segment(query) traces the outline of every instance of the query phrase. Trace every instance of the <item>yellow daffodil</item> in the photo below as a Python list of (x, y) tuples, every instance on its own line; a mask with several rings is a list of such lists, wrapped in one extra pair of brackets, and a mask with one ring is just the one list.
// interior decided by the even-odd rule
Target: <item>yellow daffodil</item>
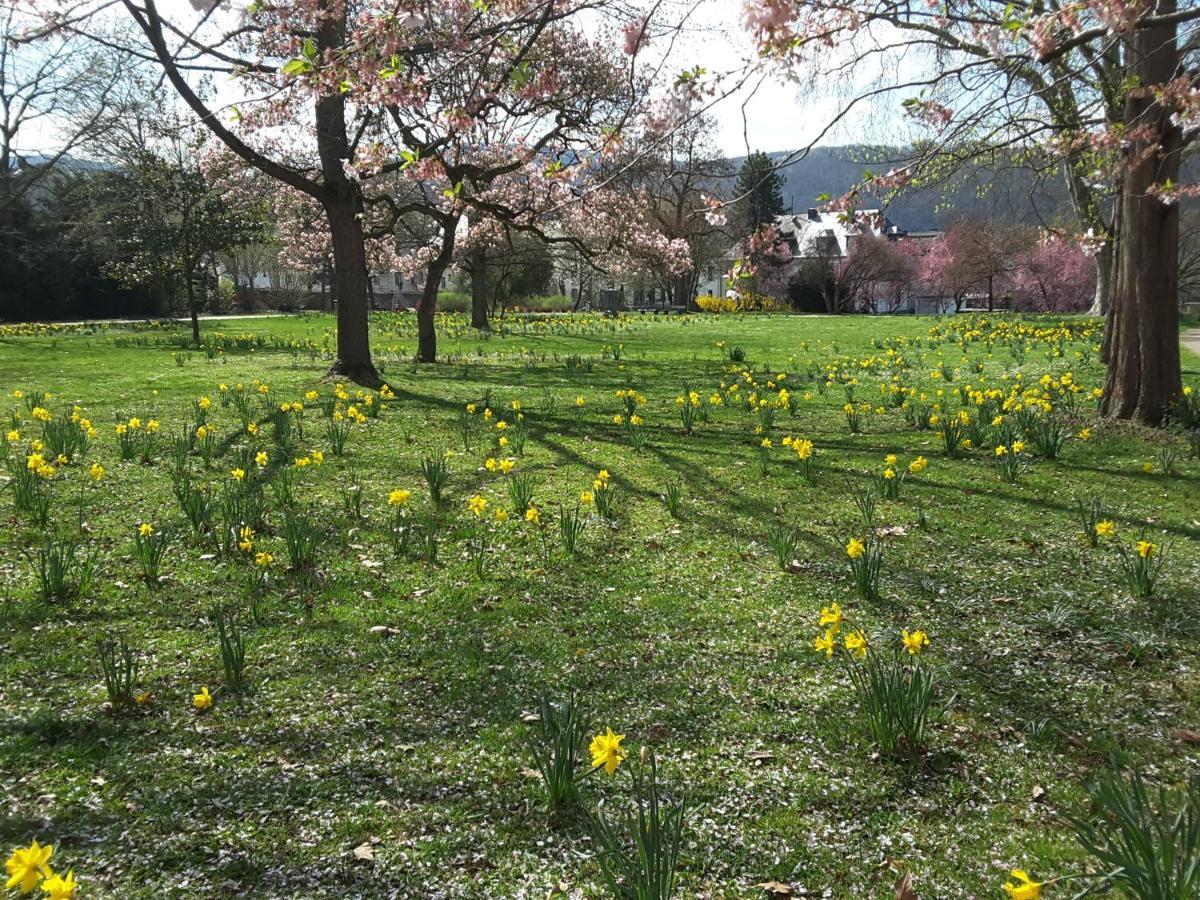
[(411, 492), (404, 489), (397, 488), (389, 492), (388, 499), (389, 506), (398, 507), (405, 506), (411, 497)]
[(55, 874), (51, 875), (42, 883), (41, 888), (45, 895), (44, 900), (74, 900), (77, 886), (73, 874), (73, 870), (68, 870), (66, 876)]
[(482, 516), (489, 502), (483, 497), (479, 495), (473, 495), (467, 500), (466, 504), (468, 511), (478, 516)]
[(915, 630), (910, 632), (905, 628), (902, 633), (902, 639), (904, 648), (912, 655), (918, 655), (929, 646), (929, 640), (927, 634), (921, 630)]
[(814, 650), (819, 653), (824, 652), (828, 658), (832, 657), (835, 645), (835, 633), (833, 629), (829, 629), (822, 635), (818, 635), (814, 640)]
[(827, 607), (823, 607), (820, 612), (819, 625), (829, 629), (835, 633), (839, 630), (843, 620), (843, 615), (839, 604), (836, 602)]
[(138, 535), (143, 538), (151, 536), (155, 533), (154, 527), (149, 523), (140, 523), (138, 527)]
[(268, 568), (273, 562), (273, 556), (271, 553), (264, 551), (260, 551), (255, 556), (255, 564), (261, 568)]
[(205, 711), (211, 708), (213, 700), (208, 688), (205, 686), (201, 688), (200, 692), (193, 695), (192, 706), (199, 711)]
[(90, 468), (90, 476), (97, 482), (102, 480), (105, 475), (105, 469), (100, 463), (94, 463)]
[(595, 501), (594, 492), (586, 490), (580, 493), (580, 502), (585, 505), (592, 505)]
[(1144, 540), (1139, 540), (1136, 544), (1136, 550), (1140, 558), (1146, 559), (1152, 557), (1158, 552), (1158, 546), (1151, 542)]
[(267, 466), (269, 461), (269, 457), (267, 451), (259, 451), (255, 457), (255, 463), (259, 468), (263, 468)]
[(51, 845), (41, 846), (35, 839), (29, 847), (16, 848), (6, 862), (6, 871), (9, 876), (5, 886), (7, 890), (15, 888), (24, 893), (29, 893), (45, 878), (53, 874), (48, 864), (54, 850)]
[(592, 757), (592, 768), (603, 766), (606, 773), (612, 775), (616, 770), (618, 766), (626, 757), (626, 751), (620, 746), (625, 735), (616, 735), (609, 726), (604, 734), (597, 734), (589, 744), (589, 751)]
[(1095, 528), (1095, 534), (1099, 537), (1111, 537), (1115, 534), (1116, 528), (1115, 523), (1109, 520), (1104, 520), (1096, 523)]
[(535, 525), (540, 525), (540, 513), (537, 507), (533, 505), (530, 505), (525, 512), (524, 517), (526, 522)]
[(246, 474), (244, 469), (239, 468), (235, 468), (230, 471), (230, 476), (236, 481), (240, 482), (244, 480)]
[(1034, 882), (1026, 872), (1020, 869), (1011, 871), (1011, 876), (1016, 882), (1006, 882), (1004, 888), (1011, 900), (1040, 900), (1042, 883)]
[(863, 658), (867, 655), (868, 641), (861, 631), (855, 631), (846, 634), (843, 640), (846, 650), (859, 659)]
[(864, 542), (856, 538), (851, 538), (846, 545), (846, 555), (852, 559), (857, 559), (863, 556), (866, 548)]

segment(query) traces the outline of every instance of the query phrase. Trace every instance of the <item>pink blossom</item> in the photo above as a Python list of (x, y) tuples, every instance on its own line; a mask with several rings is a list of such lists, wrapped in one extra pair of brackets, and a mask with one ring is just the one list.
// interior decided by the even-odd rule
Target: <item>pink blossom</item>
[(649, 41), (648, 31), (649, 17), (643, 16), (628, 23), (623, 30), (624, 43), (623, 48), (626, 55), (633, 56), (643, 47), (647, 45)]

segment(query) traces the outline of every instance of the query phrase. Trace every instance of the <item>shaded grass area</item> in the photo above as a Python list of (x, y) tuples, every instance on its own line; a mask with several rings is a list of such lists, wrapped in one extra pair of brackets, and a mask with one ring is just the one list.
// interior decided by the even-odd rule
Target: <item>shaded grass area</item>
[[(208, 335), (260, 334), (252, 349), (186, 351), (163, 329), (0, 339), (0, 389), (51, 390), (54, 411), (78, 402), (101, 432), (85, 461), (105, 464), (109, 476), (82, 492), (88, 541), (102, 552), (93, 593), (69, 604), (38, 604), (25, 551), (41, 540), (5, 491), (0, 755), (6, 805), (0, 839), (53, 841), (91, 896), (544, 897), (557, 885), (601, 896), (585, 828), (549, 822), (525, 754), (521, 716), (543, 691), (580, 694), (601, 725), (655, 748), (672, 788), (686, 791), (693, 807), (682, 878), (686, 895), (759, 896), (753, 885), (773, 878), (838, 897), (892, 897), (886, 861), (908, 866), (923, 896), (994, 896), (1014, 865), (1050, 876), (1082, 866), (1057, 811), (1080, 808), (1080, 781), (1117, 758), (1172, 780), (1196, 769), (1198, 611), (1200, 467), (1177, 436), (1076, 418), (1094, 437), (1070, 441), (1060, 459), (1033, 463), (1016, 486), (1000, 483), (986, 452), (949, 460), (934, 432), (910, 430), (897, 410), (867, 416), (863, 434), (847, 432), (842, 388), (816, 389), (827, 367), (881, 357), (889, 339), (912, 364), (904, 382), (932, 395), (985, 378), (1071, 374), (1089, 388), (1103, 379), (1088, 342), (1067, 342), (1060, 357), (1040, 343), (1019, 357), (1003, 344), (928, 342), (934, 320), (771, 317), (510, 320), (507, 333), (479, 336), (454, 317), (442, 323), (443, 365), (413, 368), (411, 321), (377, 316), (374, 345), (397, 397), (334, 458), (313, 403), (304, 412), (305, 438), (286, 454), (260, 433), (274, 468), (313, 448), (326, 451), (325, 465), (298, 472), (299, 501), (323, 535), (315, 587), (288, 576), (276, 509), (258, 541), (277, 557), (263, 624), (246, 623), (250, 690), (240, 698), (221, 690), (221, 661), (208, 612), (215, 602), (249, 608), (247, 563), (218, 558), (206, 541), (191, 537), (173, 498), (165, 457), (148, 466), (118, 462), (111, 423), (137, 414), (176, 429), (198, 397), (259, 378), (281, 402), (334, 388), (321, 380), (333, 320), (309, 316), (206, 324)], [(842, 677), (811, 650), (818, 608), (836, 600), (880, 636), (904, 625), (928, 630), (947, 713), (919, 770), (873, 758)], [(619, 493), (616, 522), (589, 521), (578, 555), (569, 559), (518, 522), (491, 527), (484, 579), (475, 579), (459, 531), (472, 493), (505, 506), (504, 478), (481, 467), (491, 438), (476, 417), (467, 451), (459, 411), (485, 399), (509, 420), (519, 399), (530, 436), (517, 470), (531, 473), (547, 520), (608, 468)], [(886, 541), (881, 603), (854, 602), (842, 547), (861, 530), (847, 482), (881, 470), (886, 453), (932, 461), (881, 509)], [(766, 475), (759, 469), (757, 418), (729, 404), (685, 436), (674, 401), (687, 385), (706, 396), (747, 369), (761, 382), (784, 372), (803, 402), (777, 417)], [(1076, 499), (1103, 496), (1124, 540), (1150, 527), (1169, 554), (1156, 600), (1130, 600), (1112, 547), (1087, 548), (1072, 515)], [(395, 554), (387, 533), (390, 489), (412, 489), (417, 514), (428, 510), (419, 460), (454, 450), (439, 565)], [(142, 683), (153, 699), (134, 716), (110, 715), (91, 641), (115, 631), (142, 652)], [(162, 588), (152, 593), (137, 581), (131, 534), (139, 520), (177, 529)], [(643, 393), (648, 444), (639, 454), (613, 420), (623, 387)], [(781, 572), (765, 543), (768, 526), (784, 521), (801, 529), (801, 549), (792, 571)], [(86, 466), (70, 468), (56, 485), (54, 527), (71, 529)], [(780, 438), (809, 437), (817, 447), (815, 483), (805, 483)], [(245, 441), (232, 410), (214, 402), (211, 415), (224, 448)], [(1142, 471), (1167, 440), (1182, 451), (1173, 476)], [(352, 482), (362, 484), (364, 520), (347, 518), (340, 498)], [(671, 480), (684, 484), (683, 516), (669, 517), (660, 495)], [(204, 684), (218, 695), (212, 712), (197, 716), (189, 699)], [(589, 782), (589, 795), (621, 801), (621, 779)], [(198, 478), (228, 481), (229, 452), (206, 470), (193, 459)], [(857, 397), (880, 397), (875, 369), (860, 370)], [(1200, 377), (1200, 358), (1185, 353), (1186, 378)], [(375, 862), (355, 860), (353, 848), (370, 841)], [(724, 359), (733, 346), (746, 353), (739, 367)], [(953, 381), (930, 377), (943, 361)], [(916, 527), (918, 504), (931, 527)]]

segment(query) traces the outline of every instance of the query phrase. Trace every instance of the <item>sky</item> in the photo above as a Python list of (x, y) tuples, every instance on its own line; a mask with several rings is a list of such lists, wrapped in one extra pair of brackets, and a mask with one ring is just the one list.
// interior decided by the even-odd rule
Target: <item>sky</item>
[[(722, 153), (732, 157), (743, 156), (752, 151), (789, 151), (805, 147), (814, 141), (827, 145), (887, 140), (880, 125), (899, 126), (901, 121), (895, 109), (866, 109), (855, 113), (829, 134), (821, 135), (844, 102), (828, 83), (799, 84), (773, 74), (760, 72), (748, 85), (717, 102), (710, 111), (715, 125), (714, 142)], [(662, 63), (664, 84), (680, 71), (702, 65), (712, 76), (723, 75), (722, 84), (736, 79), (754, 62), (754, 47), (742, 24), (743, 0), (662, 0), (656, 21), (673, 23), (683, 21), (683, 29), (672, 39), (655, 36), (643, 51), (648, 62)], [(158, 0), (159, 9), (168, 17), (186, 21), (196, 15), (191, 0)], [(49, 123), (37, 133), (22, 135), (22, 148), (53, 147), (53, 126)], [(858, 71), (854, 77), (859, 86), (891, 73)], [(243, 5), (246, 0), (224, 0), (228, 3)]]

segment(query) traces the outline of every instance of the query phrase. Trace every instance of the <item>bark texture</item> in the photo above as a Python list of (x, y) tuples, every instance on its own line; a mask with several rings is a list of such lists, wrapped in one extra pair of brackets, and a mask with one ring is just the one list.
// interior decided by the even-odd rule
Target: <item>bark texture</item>
[[(1108, 319), (1107, 352), (1108, 370), (1101, 412), (1111, 418), (1132, 419), (1151, 425), (1160, 425), (1181, 388), (1181, 375), (1178, 324), (1178, 269), (1179, 215), (1177, 203), (1165, 203), (1151, 192), (1153, 186), (1179, 182), (1182, 131), (1172, 120), (1171, 112), (1155, 99), (1152, 88), (1175, 78), (1180, 61), (1175, 24), (1137, 30), (1126, 43), (1132, 70), (1145, 90), (1131, 92), (1126, 104), (1126, 124), (1133, 129), (1149, 126), (1147, 132), (1128, 146), (1128, 164), (1120, 199), (1120, 238), (1112, 309)], [(1161, 0), (1156, 11), (1162, 15), (1175, 11), (1175, 0)]]

